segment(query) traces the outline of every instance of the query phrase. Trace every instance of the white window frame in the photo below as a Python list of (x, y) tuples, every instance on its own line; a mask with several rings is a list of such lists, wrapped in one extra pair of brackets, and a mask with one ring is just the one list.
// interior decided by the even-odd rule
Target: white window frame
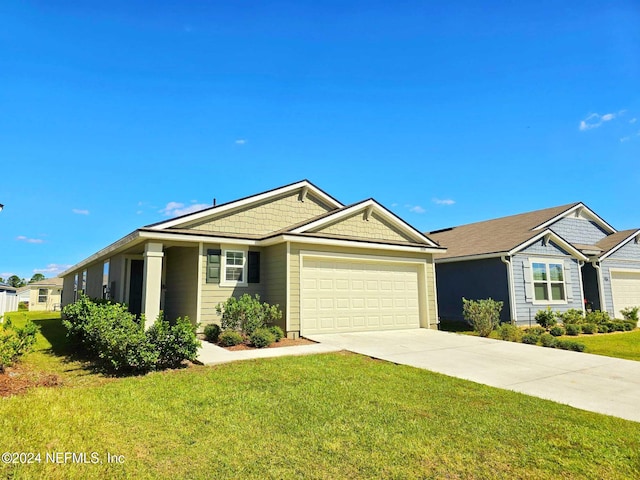
[[(222, 248), (221, 271), (220, 286), (227, 287), (244, 287), (248, 286), (247, 277), (248, 249), (228, 248), (229, 249)], [(227, 253), (242, 253), (242, 266), (231, 266), (231, 268), (242, 268), (242, 281), (231, 280), (227, 280)]]
[[(530, 266), (533, 304), (544, 305), (556, 304), (560, 305), (564, 304), (568, 304), (567, 296), (566, 273), (563, 259), (529, 257)], [(552, 281), (549, 268), (549, 264), (560, 265), (562, 269), (562, 281)], [(542, 281), (543, 280), (535, 280), (534, 265), (536, 263), (545, 265), (547, 279)], [(536, 283), (541, 283), (545, 282), (548, 296), (548, 300), (542, 299), (536, 299)], [(563, 294), (564, 298), (560, 300), (553, 300), (552, 297), (551, 284), (562, 284), (563, 288)]]
[[(38, 299), (37, 303), (44, 304), (48, 303), (49, 294), (49, 290), (46, 288), (38, 288), (38, 290), (37, 295)], [(44, 295), (41, 295), (40, 292), (42, 290), (46, 292)], [(44, 300), (41, 300), (42, 297), (44, 297)]]

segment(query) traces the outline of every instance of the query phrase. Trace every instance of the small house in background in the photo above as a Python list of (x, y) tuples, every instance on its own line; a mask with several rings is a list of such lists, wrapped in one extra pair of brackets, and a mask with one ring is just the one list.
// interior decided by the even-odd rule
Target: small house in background
[(521, 325), (535, 324), (534, 318), (537, 311), (549, 307), (557, 311), (572, 309), (606, 311), (613, 317), (622, 318), (621, 310), (640, 305), (640, 229), (618, 231), (584, 204), (579, 202), (566, 205), (429, 232), (429, 236), (447, 248), (447, 252), (436, 259), (436, 275), (438, 290), (438, 305), (441, 318), (447, 320), (462, 320), (462, 298), (474, 299), (491, 298), (504, 302), (501, 321), (513, 320)]
[(0, 317), (4, 315), (6, 312), (10, 312), (18, 310), (18, 302), (15, 288), (9, 285), (0, 282)]
[(21, 288), (17, 292), (19, 302), (28, 302), (28, 311), (56, 311), (61, 309), (61, 301), (63, 282), (62, 278), (55, 277), (31, 283)]

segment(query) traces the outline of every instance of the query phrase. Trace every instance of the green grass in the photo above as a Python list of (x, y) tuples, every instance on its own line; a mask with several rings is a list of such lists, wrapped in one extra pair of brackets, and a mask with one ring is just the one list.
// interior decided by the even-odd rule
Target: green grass
[(601, 355), (626, 359), (640, 361), (640, 329), (629, 332), (620, 332), (608, 334), (583, 335), (576, 337), (563, 337), (566, 338), (576, 340), (586, 345), (586, 352)]
[[(0, 476), (19, 479), (42, 478), (286, 478), (348, 479), (370, 478), (639, 478), (640, 474), (640, 424), (584, 411), (524, 395), (351, 354), (334, 354), (279, 358), (234, 363), (213, 367), (198, 367), (125, 378), (108, 378), (94, 374), (81, 363), (67, 360), (69, 349), (58, 319), (42, 320), (38, 351), (24, 358), (26, 368), (54, 368), (66, 384), (55, 388), (35, 388), (25, 395), (2, 400), (3, 413), (0, 417), (2, 452), (41, 452), (42, 464), (0, 466)], [(105, 462), (107, 452), (125, 456), (125, 464), (45, 464), (45, 452), (98, 452)]]

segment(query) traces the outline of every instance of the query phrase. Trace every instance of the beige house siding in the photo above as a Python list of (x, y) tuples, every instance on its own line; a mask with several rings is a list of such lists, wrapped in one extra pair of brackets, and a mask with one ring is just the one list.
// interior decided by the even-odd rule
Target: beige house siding
[(108, 284), (110, 291), (111, 298), (117, 302), (124, 302), (124, 293), (123, 289), (124, 285), (124, 279), (125, 259), (124, 255), (120, 254), (114, 256), (109, 259), (109, 282)]
[(206, 255), (207, 249), (222, 249), (221, 245), (217, 244), (204, 244), (203, 251), (203, 257), (200, 262), (201, 268), (200, 275), (202, 284), (201, 297), (201, 316), (200, 321), (202, 325), (213, 323), (220, 323), (220, 317), (216, 312), (216, 306), (232, 296), (238, 298), (246, 293), (253, 296), (257, 293), (264, 298), (264, 292), (265, 256), (262, 248), (250, 248), (249, 251), (257, 251), (261, 252), (260, 259), (260, 268), (261, 274), (260, 283), (250, 283), (246, 286), (230, 287), (225, 287), (215, 283), (206, 283)]
[(63, 306), (73, 303), (74, 299), (74, 274), (72, 273), (63, 278), (63, 288), (61, 302)]
[(178, 228), (183, 228), (221, 233), (252, 234), (265, 234), (280, 230), (293, 224), (304, 221), (333, 210), (311, 194), (307, 195), (303, 202), (299, 200), (299, 192), (274, 199), (270, 199), (262, 203), (248, 207), (244, 210), (238, 210), (226, 212), (221, 217), (179, 226)]
[(197, 280), (198, 270), (198, 247), (173, 247), (166, 250), (164, 259), (166, 271), (165, 286), (164, 308), (165, 318), (173, 320), (179, 317), (188, 316), (193, 323), (197, 322), (197, 294), (198, 284)]
[(437, 329), (437, 315), (436, 300), (434, 296), (434, 274), (432, 254), (428, 254), (417, 252), (400, 252), (372, 249), (363, 249), (347, 247), (335, 247), (292, 243), (290, 249), (290, 278), (289, 331), (300, 331), (300, 280), (301, 260), (300, 251), (307, 251), (353, 255), (370, 255), (374, 257), (390, 257), (399, 259), (404, 258), (424, 260), (424, 267), (420, 276), (423, 280), (419, 286), (422, 293), (421, 306), (421, 324), (429, 323), (429, 328)]
[(406, 242), (416, 240), (404, 234), (388, 223), (376, 213), (369, 216), (368, 220), (364, 220), (365, 212), (358, 212), (358, 213), (328, 226), (315, 230), (315, 232), (320, 232), (329, 234), (375, 240), (398, 241)]
[(102, 298), (103, 275), (104, 267), (103, 261), (87, 267), (87, 281), (86, 290), (85, 294), (92, 299), (97, 298)]
[[(30, 288), (29, 311), (51, 311), (60, 306), (61, 302), (61, 287), (52, 287), (35, 285)], [(47, 302), (39, 302), (39, 289), (43, 289), (47, 291)]]
[(280, 244), (263, 249), (264, 260), (262, 262), (264, 268), (261, 279), (264, 283), (264, 296), (263, 300), (271, 304), (277, 304), (284, 315), (279, 325), (284, 330), (286, 330), (286, 284), (287, 280), (286, 263), (286, 244)]

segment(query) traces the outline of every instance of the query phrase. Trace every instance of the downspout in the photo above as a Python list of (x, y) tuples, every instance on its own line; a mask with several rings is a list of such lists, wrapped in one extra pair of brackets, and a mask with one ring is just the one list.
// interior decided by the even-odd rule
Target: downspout
[(500, 258), (502, 262), (506, 265), (507, 269), (507, 278), (508, 282), (509, 298), (511, 318), (511, 323), (515, 325), (517, 322), (517, 313), (515, 301), (515, 296), (511, 258), (507, 259), (507, 255), (502, 255)]
[(578, 260), (579, 271), (580, 291), (583, 316), (586, 315), (586, 308), (584, 291), (583, 282), (582, 269), (584, 265), (584, 261)]
[(600, 311), (607, 311), (605, 303), (604, 298), (602, 275), (602, 271), (600, 266), (597, 260), (592, 260), (592, 266), (597, 270), (598, 289), (600, 304)]

